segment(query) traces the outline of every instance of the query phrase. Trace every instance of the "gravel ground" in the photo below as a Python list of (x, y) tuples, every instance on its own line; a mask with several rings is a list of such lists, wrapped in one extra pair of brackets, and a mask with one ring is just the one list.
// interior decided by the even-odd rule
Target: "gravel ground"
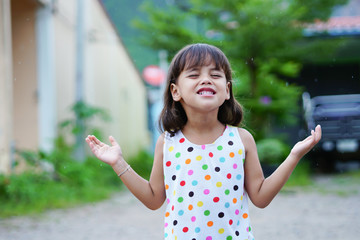
[[(267, 208), (261, 209), (251, 206), (250, 214), (256, 240), (267, 240), (271, 239), (282, 240), (301, 240), (306, 239), (313, 240), (328, 240), (347, 239), (352, 240), (359, 239), (360, 233), (360, 182), (349, 181), (345, 178), (333, 178), (329, 176), (315, 178), (316, 184), (311, 187), (296, 189), (286, 189), (279, 194)], [(87, 205), (75, 208), (49, 211), (41, 215), (0, 219), (0, 240), (49, 240), (76, 240), (99, 240), (162, 239), (163, 235), (163, 208), (156, 211), (149, 210), (140, 203), (127, 191), (123, 191), (110, 199), (99, 203)]]

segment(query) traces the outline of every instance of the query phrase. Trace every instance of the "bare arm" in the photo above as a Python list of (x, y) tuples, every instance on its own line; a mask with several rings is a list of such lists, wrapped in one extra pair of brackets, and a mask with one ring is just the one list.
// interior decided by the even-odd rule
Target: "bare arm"
[(120, 146), (113, 137), (109, 137), (112, 146), (103, 143), (94, 136), (89, 136), (85, 139), (95, 156), (105, 163), (110, 165), (117, 174), (123, 173), (120, 178), (127, 187), (144, 205), (153, 210), (160, 208), (165, 199), (165, 192), (163, 170), (162, 160), (163, 158), (163, 152), (162, 150), (164, 138), (162, 134), (158, 140), (156, 146), (153, 166), (149, 182), (144, 179), (131, 169), (127, 171), (128, 163), (124, 160)]
[(258, 156), (255, 142), (250, 133), (243, 129), (239, 129), (240, 135), (244, 143), (246, 151), (245, 168), (245, 188), (251, 200), (255, 206), (262, 208), (266, 207), (279, 192), (286, 182), (302, 157), (308, 152), (318, 143), (321, 138), (321, 127), (317, 126), (314, 132), (312, 131), (311, 135), (304, 140), (297, 143), (292, 149), (290, 153), (283, 163), (282, 163), (272, 175), (265, 179), (263, 173)]

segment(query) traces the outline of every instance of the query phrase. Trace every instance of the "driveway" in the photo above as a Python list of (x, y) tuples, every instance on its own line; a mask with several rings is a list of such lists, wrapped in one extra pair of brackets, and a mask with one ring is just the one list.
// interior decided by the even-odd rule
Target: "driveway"
[[(250, 211), (255, 239), (260, 240), (301, 240), (305, 239), (316, 240), (358, 239), (360, 235), (360, 182), (349, 181), (345, 178), (335, 179), (330, 176), (322, 176), (315, 179), (316, 184), (311, 187), (286, 189), (279, 194), (267, 208), (261, 209), (252, 206)], [(52, 210), (37, 216), (14, 217), (0, 220), (0, 240), (50, 240), (100, 240), (163, 239), (163, 208), (156, 211), (148, 210), (126, 190), (125, 190), (105, 201), (69, 209)]]

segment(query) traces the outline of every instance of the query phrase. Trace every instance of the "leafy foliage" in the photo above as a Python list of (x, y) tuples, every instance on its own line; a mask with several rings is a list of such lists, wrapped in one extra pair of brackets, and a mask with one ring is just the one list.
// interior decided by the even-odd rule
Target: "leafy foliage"
[[(229, 0), (189, 0), (185, 1), (173, 1), (176, 3), (166, 8), (156, 8), (149, 0), (141, 7), (149, 15), (147, 20), (135, 20), (134, 25), (143, 32), (143, 44), (156, 50), (167, 49), (170, 58), (181, 48), (186, 44), (197, 42), (204, 42), (220, 47), (228, 57), (236, 74), (237, 86), (236, 95), (247, 111), (252, 113), (246, 115), (246, 126), (258, 133), (256, 137), (260, 139), (267, 135), (270, 130), (269, 126), (275, 123), (290, 124), (296, 121), (294, 115), (298, 112), (297, 103), (302, 89), (294, 85), (286, 84), (286, 78), (297, 76), (301, 68), (301, 60), (309, 60), (308, 55), (316, 56), (319, 62), (322, 56), (328, 56), (334, 53), (337, 45), (329, 42), (323, 46), (316, 41), (304, 41), (302, 34), (304, 23), (311, 22), (315, 19), (326, 19), (330, 15), (333, 5), (342, 4), (347, 0), (318, 0), (314, 1), (286, 0), (247, 0), (243, 1)], [(318, 42), (325, 43), (324, 39)]]
[(269, 138), (267, 139), (263, 139), (257, 142), (257, 146), (259, 157), (261, 161), (261, 163), (270, 164), (279, 164), (284, 161), (284, 160), (289, 153), (290, 149), (287, 144), (286, 144), (282, 141), (278, 139), (273, 139)]

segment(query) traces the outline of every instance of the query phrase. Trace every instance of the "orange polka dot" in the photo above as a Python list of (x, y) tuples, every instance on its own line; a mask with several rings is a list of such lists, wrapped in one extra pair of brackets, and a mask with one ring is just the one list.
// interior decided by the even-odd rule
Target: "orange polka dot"
[(248, 218), (248, 214), (246, 213), (244, 213), (243, 216), (244, 219)]
[(207, 224), (208, 227), (212, 227), (213, 226), (213, 222), (211, 221), (210, 220)]
[(230, 152), (229, 156), (232, 158), (235, 156), (234, 152)]
[(206, 175), (205, 178), (205, 180), (210, 180), (211, 178), (211, 176), (210, 175)]
[(188, 207), (189, 210), (191, 211), (193, 209), (193, 205), (190, 204)]
[(170, 213), (168, 212), (166, 212), (165, 217), (169, 217), (170, 215)]
[(169, 185), (166, 184), (165, 187), (167, 191), (169, 189)]
[(233, 198), (233, 203), (236, 204), (237, 203), (237, 199), (235, 198)]
[(185, 163), (188, 164), (192, 163), (191, 162), (191, 159), (186, 159)]

